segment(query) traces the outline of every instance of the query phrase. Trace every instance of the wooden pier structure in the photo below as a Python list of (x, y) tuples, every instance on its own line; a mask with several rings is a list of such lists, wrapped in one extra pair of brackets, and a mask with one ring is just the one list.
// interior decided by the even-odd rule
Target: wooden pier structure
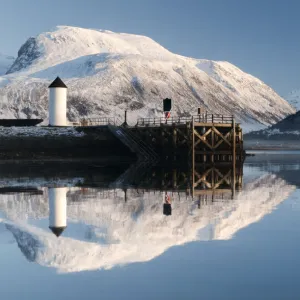
[(243, 160), (243, 138), (241, 129), (232, 116), (228, 116), (208, 114), (203, 114), (190, 117), (180, 118), (178, 117), (165, 120), (164, 118), (158, 119), (138, 119), (136, 126), (129, 129), (145, 141), (149, 145), (164, 159), (176, 161), (190, 157), (195, 164), (200, 163), (210, 163), (239, 161)]
[(134, 126), (129, 126), (126, 121), (123, 122), (114, 118), (106, 118), (86, 120), (82, 121), (82, 126), (106, 126), (110, 132), (133, 152), (137, 155), (140, 160), (148, 160), (173, 163), (189, 163), (192, 165), (203, 164), (228, 163), (235, 164), (244, 161), (243, 138), (242, 129), (235, 121), (233, 116), (228, 116), (213, 114), (199, 114), (199, 115), (188, 117), (156, 118), (139, 118)]

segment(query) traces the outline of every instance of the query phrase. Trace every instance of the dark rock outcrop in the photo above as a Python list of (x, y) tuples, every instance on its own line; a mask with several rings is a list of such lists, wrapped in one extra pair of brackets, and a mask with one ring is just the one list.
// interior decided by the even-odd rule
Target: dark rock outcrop
[(6, 74), (14, 73), (26, 68), (31, 65), (33, 61), (40, 57), (41, 54), (38, 48), (38, 46), (35, 38), (31, 37), (23, 44), (18, 52), (18, 56), (17, 58), (13, 64), (9, 69)]

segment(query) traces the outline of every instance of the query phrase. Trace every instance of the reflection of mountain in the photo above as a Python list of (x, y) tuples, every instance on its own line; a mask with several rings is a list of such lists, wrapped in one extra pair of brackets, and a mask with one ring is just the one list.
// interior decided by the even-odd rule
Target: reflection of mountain
[(18, 244), (18, 246), (24, 255), (27, 259), (27, 260), (32, 262), (36, 261), (37, 257), (38, 250), (40, 245), (38, 239), (34, 238), (31, 234), (21, 230), (18, 228), (11, 225), (6, 225), (6, 228), (12, 233)]
[[(297, 167), (293, 170), (281, 170), (280, 173), (280, 177), (284, 178), (289, 184), (294, 185), (298, 187), (300, 187), (300, 183), (299, 172), (300, 166), (298, 165), (293, 167)], [(297, 168), (298, 166), (298, 169), (295, 169)]]
[(154, 193), (137, 194), (134, 190), (129, 190), (127, 202), (123, 201), (123, 192), (119, 189), (115, 197), (101, 197), (95, 190), (92, 199), (89, 191), (74, 202), (70, 202), (70, 192), (68, 196), (68, 227), (58, 240), (45, 225), (43, 219), (48, 219), (47, 189), (43, 196), (33, 195), (34, 196), (22, 195), (22, 201), (17, 198), (21, 195), (4, 195), (0, 204), (0, 210), (4, 213), (3, 222), (14, 225), (8, 227), (13, 234), (20, 248), (28, 259), (33, 259), (41, 265), (55, 268), (62, 272), (73, 272), (103, 268), (107, 269), (117, 265), (148, 261), (160, 255), (172, 246), (182, 245), (191, 241), (221, 239), (229, 239), (241, 229), (259, 220), (269, 213), (289, 195), (295, 189), (283, 180), (274, 175), (267, 174), (252, 182), (247, 184), (244, 191), (237, 196), (236, 200), (228, 201), (218, 201), (208, 204), (201, 203), (199, 210), (197, 201), (179, 199), (179, 194), (173, 196), (172, 209), (172, 215), (167, 217), (162, 214), (162, 194)]
[(296, 153), (291, 152), (286, 155), (279, 154), (263, 155), (259, 155), (252, 157), (247, 158), (248, 165), (251, 165), (252, 168), (258, 169), (262, 171), (268, 171), (279, 176), (288, 183), (295, 186), (300, 187), (300, 179), (299, 175), (300, 165), (300, 156)]

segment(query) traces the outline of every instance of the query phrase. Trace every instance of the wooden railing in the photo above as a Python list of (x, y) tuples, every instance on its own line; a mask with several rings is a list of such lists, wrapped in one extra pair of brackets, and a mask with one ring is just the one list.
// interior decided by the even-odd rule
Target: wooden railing
[(227, 124), (231, 124), (234, 119), (233, 116), (224, 115), (218, 114), (202, 114), (204, 115), (200, 115), (192, 116), (192, 117), (194, 120), (194, 122), (212, 123)]
[[(218, 114), (201, 114), (197, 115), (188, 117), (173, 117), (166, 119), (162, 117), (160, 118), (139, 118), (136, 125), (141, 127), (148, 126), (159, 126), (162, 124), (166, 124), (170, 125), (175, 124), (185, 124), (193, 121), (199, 123), (210, 123), (227, 124), (231, 124), (233, 120), (233, 116), (224, 115)], [(96, 126), (115, 125), (119, 126), (123, 123), (120, 120), (114, 117), (101, 117), (99, 118), (86, 118), (82, 119), (78, 122), (74, 123), (74, 125), (79, 126)]]
[(99, 126), (112, 125), (116, 125), (116, 118), (112, 117), (102, 117), (98, 118), (86, 118), (82, 119), (78, 122), (78, 126)]
[(218, 114), (201, 114), (203, 115), (198, 115), (187, 117), (172, 117), (167, 119), (163, 118), (139, 118), (137, 122), (137, 126), (160, 126), (160, 124), (185, 124), (188, 122), (192, 122), (194, 119), (194, 122), (201, 123), (212, 123), (231, 124), (233, 120), (233, 116), (229, 116)]

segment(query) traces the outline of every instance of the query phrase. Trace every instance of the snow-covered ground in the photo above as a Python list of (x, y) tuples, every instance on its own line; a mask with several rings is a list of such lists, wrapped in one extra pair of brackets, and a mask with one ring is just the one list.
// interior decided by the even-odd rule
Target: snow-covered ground
[(79, 132), (75, 130), (77, 129), (70, 127), (61, 128), (49, 127), (44, 127), (38, 126), (36, 127), (0, 127), (0, 137), (11, 137), (15, 136), (22, 137), (26, 136), (27, 137), (31, 136), (36, 137), (51, 137), (55, 136), (76, 137), (80, 137), (84, 136), (84, 132)]
[[(264, 135), (270, 137), (276, 135), (293, 135), (298, 136), (300, 135), (300, 131), (298, 130), (288, 131), (290, 130), (284, 131), (280, 131), (280, 129), (267, 129), (263, 131), (263, 133)], [(261, 135), (262, 133), (258, 131), (259, 132), (254, 132), (251, 134), (255, 135), (253, 134)]]
[[(254, 171), (251, 181), (246, 184), (243, 191), (233, 200), (226, 201), (222, 200), (198, 207), (197, 203), (188, 199), (179, 200), (178, 195), (173, 197), (172, 208), (172, 216), (164, 216), (162, 212), (163, 195), (151, 193), (138, 194), (132, 190), (128, 190), (128, 197), (125, 203), (122, 189), (117, 191), (116, 198), (105, 197), (95, 190), (93, 195), (76, 188), (70, 188), (68, 195), (68, 227), (60, 238), (56, 238), (48, 228), (48, 218), (49, 212), (47, 191), (44, 187), (44, 195), (2, 195), (0, 203), (0, 220), (13, 235), (17, 242), (20, 249), (27, 258), (43, 266), (55, 268), (60, 272), (77, 272), (86, 270), (107, 269), (117, 266), (131, 263), (148, 261), (160, 255), (171, 247), (195, 241), (231, 239), (240, 230), (261, 219), (272, 211), (294, 191), (295, 187), (290, 185), (275, 175)], [(71, 200), (76, 193), (78, 198)]]
[(48, 95), (47, 85), (59, 75), (69, 87), (68, 108), (69, 121), (75, 121), (82, 117), (95, 117), (111, 115), (123, 116), (125, 108), (129, 110), (128, 117), (134, 122), (137, 117), (147, 117), (162, 116), (162, 98), (173, 98), (174, 106), (172, 114), (183, 116), (197, 111), (198, 106), (204, 107), (210, 112), (236, 116), (237, 120), (242, 123), (245, 129), (257, 129), (275, 122), (290, 114), (296, 110), (260, 80), (242, 71), (228, 62), (220, 62), (189, 58), (172, 53), (148, 37), (101, 30), (95, 30), (64, 26), (59, 26), (52, 31), (43, 33), (34, 38), (30, 38), (19, 50), (18, 57), (5, 76), (0, 77), (0, 117), (15, 118), (39, 118), (47, 119)]

